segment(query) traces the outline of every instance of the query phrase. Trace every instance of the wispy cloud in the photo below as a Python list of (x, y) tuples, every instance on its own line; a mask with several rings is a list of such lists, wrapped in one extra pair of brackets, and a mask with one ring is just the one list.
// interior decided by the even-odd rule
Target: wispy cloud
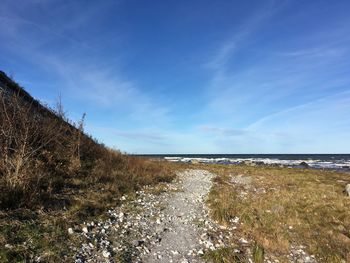
[[(50, 73), (55, 72), (63, 81), (61, 89), (66, 94), (78, 100), (85, 100), (98, 108), (104, 108), (118, 110), (134, 121), (148, 122), (152, 121), (159, 123), (167, 120), (168, 108), (155, 101), (147, 94), (139, 88), (137, 82), (131, 79), (125, 78), (119, 69), (118, 61), (114, 60), (112, 64), (105, 63), (96, 55), (99, 51), (90, 46), (87, 40), (79, 41), (72, 37), (71, 32), (83, 26), (99, 20), (102, 14), (98, 11), (107, 12), (110, 5), (116, 3), (107, 0), (103, 5), (89, 5), (82, 13), (80, 6), (73, 3), (55, 3), (60, 12), (56, 15), (69, 15), (73, 18), (60, 25), (49, 24), (45, 25), (12, 12), (7, 12), (12, 15), (3, 16), (5, 12), (0, 13), (0, 20), (4, 22), (1, 31), (2, 37), (10, 43), (7, 47), (17, 53), (22, 52), (30, 62), (45, 69), (50, 68)], [(50, 52), (57, 44), (62, 45), (53, 52)], [(53, 17), (53, 22), (57, 18)]]
[(337, 58), (344, 55), (344, 54), (348, 52), (348, 48), (344, 47), (345, 46), (339, 47), (334, 47), (327, 45), (329, 46), (322, 46), (313, 48), (305, 49), (294, 50), (283, 52), (276, 52), (275, 55), (279, 55), (287, 57), (295, 57), (295, 58), (299, 57), (306, 58), (306, 57), (313, 58)]
[(222, 128), (205, 125), (201, 126), (199, 126), (199, 130), (204, 132), (218, 136), (225, 137), (231, 137), (240, 136), (245, 134), (250, 133), (250, 132), (246, 130), (232, 129), (226, 128)]
[[(291, 107), (263, 117), (251, 124), (246, 128), (249, 130), (259, 130), (263, 127), (270, 127), (270, 131), (277, 128), (281, 129), (285, 129), (287, 125), (281, 125), (280, 127), (276, 124), (282, 124), (278, 123), (272, 124), (277, 120), (283, 122), (293, 129), (287, 129), (292, 131), (305, 133), (307, 126), (310, 130), (316, 130), (319, 132), (325, 133), (329, 130), (338, 130), (339, 125), (343, 125), (344, 131), (347, 132), (348, 125), (350, 125), (350, 120), (345, 117), (350, 111), (350, 90), (327, 96), (299, 105)], [(299, 129), (299, 125), (303, 125), (303, 129)], [(320, 116), (327, 119), (326, 123)], [(298, 121), (298, 125), (294, 121)], [(315, 126), (316, 122), (318, 126)]]
[(166, 144), (167, 137), (163, 134), (153, 131), (138, 132), (132, 131), (125, 131), (116, 129), (109, 127), (90, 127), (93, 129), (97, 131), (103, 132), (120, 137), (134, 140), (143, 141), (148, 141), (156, 143), (165, 144)]
[[(229, 118), (229, 122), (235, 119), (235, 123), (247, 123), (255, 118), (260, 118), (272, 112), (317, 99), (326, 95), (336, 88), (346, 90), (350, 82), (346, 68), (349, 68), (350, 64), (347, 58), (350, 52), (347, 40), (340, 41), (335, 39), (322, 44), (321, 40), (326, 32), (316, 38), (302, 40), (304, 49), (288, 48), (281, 48), (272, 51), (271, 47), (262, 46), (261, 50), (247, 47), (254, 38), (260, 37), (265, 28), (270, 26), (270, 19), (282, 9), (277, 6), (263, 13), (258, 19), (252, 18), (253, 23), (248, 23), (243, 30), (237, 33), (239, 41), (225, 41), (218, 50), (217, 55), (210, 60), (207, 64), (216, 66), (211, 67), (211, 80), (207, 90), (209, 103), (206, 114), (215, 115), (220, 119)], [(345, 70), (338, 70), (341, 66)]]
[[(322, 147), (330, 149), (335, 147), (323, 144), (322, 140), (329, 137), (328, 133), (339, 133), (343, 139), (348, 138), (345, 134), (350, 128), (349, 122), (345, 121), (345, 115), (350, 113), (350, 109), (346, 106), (350, 82), (348, 75), (350, 66), (348, 58), (350, 54), (349, 45), (350, 40), (346, 37), (348, 28), (329, 29), (312, 35), (302, 35), (294, 39), (295, 45), (274, 46), (267, 40), (263, 38), (264, 31), (271, 25), (270, 20), (284, 8), (277, 5), (272, 11), (262, 12), (258, 19), (252, 18), (253, 22), (241, 27), (241, 31), (224, 41), (217, 51), (216, 55), (205, 64), (211, 77), (208, 87), (208, 103), (202, 113), (212, 119), (211, 125), (199, 127), (201, 131), (212, 136), (210, 140), (225, 152), (229, 148), (242, 152), (293, 152), (322, 151)], [(256, 38), (266, 40), (258, 47), (252, 44)], [(334, 35), (336, 30), (338, 38), (331, 39), (326, 35)], [(234, 129), (226, 128), (229, 124), (234, 124)], [(320, 139), (314, 138), (315, 133), (319, 135)], [(338, 141), (333, 138), (329, 141)]]
[(75, 100), (85, 100), (96, 107), (116, 111), (120, 110), (120, 114), (125, 114), (134, 121), (143, 121), (156, 123), (161, 122), (166, 122), (168, 111), (167, 107), (155, 102), (152, 98), (140, 90), (134, 81), (125, 79), (119, 73), (113, 69), (108, 67), (98, 68), (94, 65), (76, 62), (72, 63), (55, 58), (49, 58), (45, 60), (53, 66), (66, 82), (66, 86), (70, 91), (70, 96), (74, 96)]
[(223, 68), (227, 66), (227, 63), (234, 58), (235, 53), (240, 50), (242, 45), (244, 45), (244, 41), (248, 38), (266, 22), (277, 12), (281, 9), (286, 5), (287, 1), (277, 3), (274, 1), (267, 1), (264, 5), (256, 10), (253, 10), (251, 15), (244, 21), (242, 23), (234, 33), (229, 37), (221, 43), (220, 47), (215, 51), (213, 56), (204, 65), (204, 67), (210, 68), (216, 71), (221, 72)]
[[(317, 150), (318, 136), (324, 140), (334, 134), (345, 140), (350, 127), (349, 120), (350, 54), (349, 20), (344, 11), (341, 19), (330, 15), (322, 8), (331, 6), (327, 3), (317, 11), (313, 10), (316, 4), (299, 4), (294, 1), (266, 1), (248, 5), (240, 1), (229, 4), (215, 5), (215, 12), (204, 5), (189, 19), (181, 19), (182, 7), (173, 12), (172, 8), (161, 10), (165, 6), (157, 6), (151, 10), (142, 4), (136, 6), (126, 1), (88, 1), (29, 0), (18, 5), (17, 1), (4, 0), (0, 8), (1, 64), (15, 73), (15, 78), (40, 99), (52, 101), (60, 92), (70, 115), (77, 116), (86, 110), (88, 118), (87, 130), (110, 145), (115, 145), (130, 152), (224, 153), (235, 152), (282, 152), (312, 149)], [(327, 20), (315, 22), (310, 16), (311, 9)], [(186, 5), (190, 11), (194, 4), (189, 1)], [(326, 144), (325, 149), (337, 149)], [(334, 7), (333, 14), (339, 11), (339, 7)]]
[(350, 127), (350, 122), (348, 116), (350, 112), (350, 91), (335, 94), (310, 102), (283, 110), (267, 116), (249, 125), (248, 130), (264, 133), (269, 132), (276, 133), (280, 132), (285, 134), (286, 138), (281, 142), (262, 137), (262, 142), (268, 141), (271, 146), (281, 144), (286, 141), (290, 143), (283, 148), (287, 152), (322, 153), (327, 153), (331, 148), (334, 153), (348, 153), (350, 137), (349, 131)]

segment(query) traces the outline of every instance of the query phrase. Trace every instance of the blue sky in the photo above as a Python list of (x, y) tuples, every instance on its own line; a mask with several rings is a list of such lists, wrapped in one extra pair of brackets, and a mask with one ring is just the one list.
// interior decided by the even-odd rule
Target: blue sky
[(36, 98), (50, 105), (54, 105), (59, 93), (70, 117), (76, 121), (86, 111), (86, 131), (109, 146), (131, 153), (350, 153), (350, 1), (210, 1), (206, 0), (190, 1), (146, 1), (142, 0), (109, 1), (28, 0), (24, 1), (2, 0), (0, 8), (0, 69), (9, 74)]

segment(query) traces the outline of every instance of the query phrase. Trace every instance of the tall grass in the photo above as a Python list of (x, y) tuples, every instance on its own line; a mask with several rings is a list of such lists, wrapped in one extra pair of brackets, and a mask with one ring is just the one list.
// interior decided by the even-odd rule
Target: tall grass
[(125, 155), (115, 150), (109, 149), (84, 133), (84, 117), (77, 123), (70, 122), (65, 115), (61, 102), (59, 101), (57, 108), (53, 110), (40, 104), (13, 82), (8, 85), (15, 85), (17, 92), (12, 93), (4, 91), (0, 91), (0, 208), (7, 209), (13, 209), (21, 207), (27, 207), (32, 208), (49, 204), (48, 200), (63, 189), (72, 186), (72, 181), (80, 183), (79, 187), (88, 187), (98, 184), (109, 184), (109, 187), (121, 193), (137, 189), (142, 185), (171, 180), (172, 174), (159, 163), (151, 162), (147, 160)]
[(27, 205), (31, 204), (41, 196), (46, 194), (53, 190), (57, 185), (54, 184), (55, 177), (65, 174), (65, 169), (69, 161), (69, 156), (67, 149), (69, 145), (69, 136), (65, 135), (69, 133), (69, 126), (65, 124), (62, 120), (41, 114), (34, 109), (31, 103), (24, 101), (18, 94), (10, 94), (0, 93), (0, 100), (0, 185), (1, 189), (0, 194), (0, 207), (5, 208), (21, 207), (26, 203)]
[(85, 114), (77, 124), (69, 120), (66, 115), (60, 99), (55, 109), (51, 109), (34, 99), (17, 84), (0, 71), (0, 262), (32, 262), (34, 257), (40, 256), (43, 262), (56, 262), (67, 261), (72, 256), (71, 245), (77, 240), (67, 234), (67, 228), (93, 218), (103, 216), (104, 212), (112, 206), (116, 206), (121, 195), (127, 193), (131, 193), (144, 185), (173, 180), (174, 174), (169, 164), (149, 160), (123, 154), (116, 150), (110, 149), (84, 133)]

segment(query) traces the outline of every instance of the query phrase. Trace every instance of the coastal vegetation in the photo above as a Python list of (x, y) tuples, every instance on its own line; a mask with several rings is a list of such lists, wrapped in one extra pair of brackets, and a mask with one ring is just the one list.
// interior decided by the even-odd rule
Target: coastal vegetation
[(101, 216), (108, 207), (117, 205), (120, 197), (124, 194), (133, 192), (139, 189), (144, 185), (149, 185), (171, 181), (174, 176), (173, 171), (161, 161), (151, 161), (147, 159), (127, 155), (103, 145), (84, 132), (84, 117), (76, 123), (68, 119), (60, 102), (55, 109), (51, 109), (33, 98), (17, 84), (2, 72), (0, 72), (0, 229), (0, 262), (32, 261), (37, 257), (46, 262), (58, 260), (70, 253), (68, 247), (70, 237), (67, 232), (68, 226), (76, 224), (91, 217)]
[[(264, 255), (268, 255), (270, 259), (278, 260), (282, 262), (290, 261), (311, 262), (316, 258), (318, 262), (350, 262), (350, 199), (343, 193), (344, 187), (349, 180), (349, 173), (343, 173), (334, 171), (307, 169), (294, 169), (265, 166), (236, 165), (232, 166), (222, 165), (209, 165), (205, 167), (216, 174), (215, 183), (210, 193), (208, 202), (213, 218), (224, 225), (229, 225), (234, 221), (240, 221), (237, 230), (239, 237), (250, 241), (252, 245), (252, 252), (255, 262), (261, 262)], [(226, 248), (206, 255), (215, 262), (237, 262), (237, 254), (232, 253), (233, 249)], [(301, 258), (290, 258), (290, 251), (305, 255)], [(240, 243), (237, 235), (232, 238), (233, 247)]]

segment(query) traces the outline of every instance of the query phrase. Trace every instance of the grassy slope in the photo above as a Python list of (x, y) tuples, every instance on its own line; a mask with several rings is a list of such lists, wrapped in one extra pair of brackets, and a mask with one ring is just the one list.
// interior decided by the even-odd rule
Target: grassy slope
[(171, 181), (175, 174), (168, 164), (125, 155), (117, 151), (110, 149), (99, 143), (83, 132), (82, 123), (75, 124), (69, 121), (64, 115), (61, 106), (56, 110), (49, 109), (36, 101), (13, 81), (0, 72), (1, 82), (1, 87), (11, 92), (5, 93), (0, 91), (0, 262), (30, 261), (39, 256), (43, 262), (53, 262), (72, 261), (67, 259), (72, 256), (68, 245), (76, 242), (67, 232), (68, 227), (81, 224), (85, 220), (102, 216), (105, 210), (112, 206), (116, 206), (121, 195), (127, 193), (131, 193), (143, 186)]
[[(26, 207), (0, 211), (0, 262), (15, 262), (27, 260), (40, 256), (44, 262), (59, 262), (66, 261), (73, 256), (70, 245), (79, 243), (79, 240), (74, 240), (74, 235), (68, 235), (67, 228), (80, 225), (85, 221), (94, 220), (104, 216), (106, 210), (119, 204), (119, 200), (122, 194), (131, 194), (137, 189), (146, 184), (155, 184), (159, 182), (171, 181), (174, 175), (171, 168), (163, 163), (155, 163), (146, 160), (142, 160), (142, 165), (154, 167), (144, 171), (144, 176), (149, 178), (144, 181), (144, 177), (139, 183), (130, 178), (123, 178), (117, 177), (118, 181), (98, 182), (92, 184), (81, 178), (72, 178), (65, 181), (66, 185), (59, 193), (55, 193), (55, 198), (41, 207), (35, 208)], [(134, 176), (143, 177), (140, 173)]]
[[(350, 174), (330, 171), (265, 167), (235, 166), (218, 166), (206, 167), (218, 174), (208, 202), (212, 210), (212, 217), (224, 224), (229, 224), (230, 219), (238, 216), (242, 223), (238, 230), (245, 237), (255, 242), (253, 249), (258, 263), (263, 253), (273, 255), (282, 262), (286, 261), (291, 245), (304, 245), (308, 253), (316, 256), (320, 262), (350, 262), (350, 198), (346, 197), (342, 192), (346, 183), (350, 180)], [(226, 250), (210, 255), (215, 262), (224, 262), (239, 261)], [(236, 184), (232, 183), (232, 177), (237, 175), (248, 176), (252, 180), (250, 186)]]

